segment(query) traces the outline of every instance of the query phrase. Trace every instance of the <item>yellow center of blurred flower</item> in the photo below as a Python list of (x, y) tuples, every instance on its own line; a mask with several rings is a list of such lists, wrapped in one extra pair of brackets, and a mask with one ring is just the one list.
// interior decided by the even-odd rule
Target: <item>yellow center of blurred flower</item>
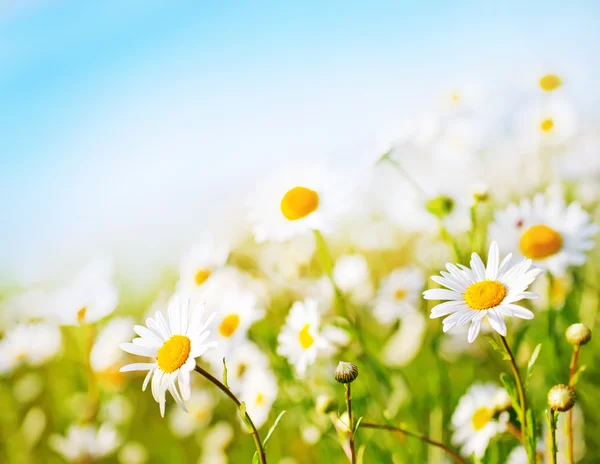
[(402, 300), (407, 294), (407, 292), (403, 289), (399, 289), (395, 291), (394, 295), (397, 300)]
[(311, 347), (312, 346), (314, 342), (314, 338), (309, 334), (309, 329), (310, 325), (306, 324), (299, 333), (298, 335), (301, 346), (303, 349), (307, 349)]
[(222, 336), (227, 337), (231, 337), (238, 327), (240, 323), (240, 317), (236, 314), (230, 314), (223, 319), (219, 327), (219, 332)]
[(460, 95), (458, 93), (455, 93), (451, 94), (451, 100), (454, 102), (458, 102), (460, 99)]
[(549, 92), (554, 90), (561, 86), (562, 82), (558, 76), (554, 74), (547, 74), (540, 79), (539, 83), (541, 88), (545, 91)]
[(487, 280), (472, 284), (467, 289), (465, 293), (465, 300), (469, 307), (476, 310), (485, 310), (496, 306), (501, 303), (506, 295), (506, 289), (503, 284), (497, 281)]
[(305, 187), (297, 186), (286, 192), (281, 201), (280, 206), (283, 215), (289, 220), (297, 220), (306, 217), (317, 209), (319, 205), (319, 197), (318, 193)]
[(540, 127), (542, 131), (547, 132), (551, 131), (553, 129), (554, 125), (554, 123), (552, 119), (548, 118), (546, 119), (545, 119), (540, 123)]
[(196, 273), (194, 278), (197, 285), (201, 285), (210, 277), (211, 273), (212, 272), (208, 269), (201, 269), (196, 272)]
[(264, 395), (261, 393), (259, 393), (256, 398), (256, 405), (262, 405), (264, 403), (265, 399)]
[(248, 367), (246, 364), (243, 363), (239, 365), (237, 371), (237, 377), (240, 378), (244, 375)]
[(161, 370), (167, 373), (172, 373), (181, 367), (188, 359), (191, 349), (191, 342), (188, 337), (181, 335), (175, 335), (165, 342), (158, 352), (157, 358), (158, 366)]
[(87, 307), (83, 307), (77, 311), (77, 319), (78, 323), (83, 323), (85, 320), (87, 309)]
[(561, 235), (553, 229), (545, 225), (534, 225), (525, 231), (520, 240), (520, 250), (523, 256), (532, 259), (542, 259), (555, 254), (562, 248), (563, 240)]
[(477, 431), (482, 430), (492, 417), (493, 415), (492, 410), (485, 407), (481, 407), (475, 411), (472, 417), (472, 422), (473, 428)]

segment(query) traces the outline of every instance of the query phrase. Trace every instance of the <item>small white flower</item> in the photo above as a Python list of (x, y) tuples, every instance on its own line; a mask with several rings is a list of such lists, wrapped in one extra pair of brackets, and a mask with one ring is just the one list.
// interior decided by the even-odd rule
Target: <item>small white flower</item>
[(503, 211), (496, 212), (495, 219), (489, 230), (490, 239), (497, 241), (502, 249), (513, 252), (517, 256), (523, 256), (532, 260), (534, 264), (542, 269), (546, 269), (556, 275), (562, 275), (568, 266), (585, 264), (586, 258), (585, 252), (593, 248), (594, 244), (591, 238), (598, 232), (598, 226), (592, 222), (589, 214), (583, 210), (579, 204), (575, 202), (566, 206), (562, 200), (546, 201), (543, 195), (536, 195), (532, 201), (525, 199), (519, 205), (511, 204)]
[(228, 423), (223, 421), (216, 424), (203, 435), (202, 446), (202, 454), (198, 460), (198, 464), (208, 463), (213, 464), (228, 464), (229, 460), (225, 451), (231, 442), (234, 436), (234, 432), (232, 426)]
[(111, 320), (102, 330), (97, 336), (90, 355), (90, 363), (94, 371), (104, 371), (113, 367), (122, 361), (124, 354), (119, 345), (131, 339), (134, 324), (133, 319), (119, 317)]
[(229, 254), (229, 247), (219, 242), (213, 236), (208, 236), (203, 242), (195, 246), (182, 258), (180, 268), (180, 279), (177, 285), (178, 292), (192, 295), (209, 283), (211, 278), (217, 270), (222, 268), (226, 264)]
[(51, 317), (56, 318), (61, 325), (75, 325), (95, 322), (107, 316), (113, 312), (118, 302), (118, 292), (113, 280), (113, 266), (112, 261), (105, 259), (96, 259), (87, 265), (70, 283), (58, 290), (55, 295)]
[[(269, 359), (255, 344), (246, 339), (241, 342), (236, 349), (226, 358), (226, 362), (228, 374), (228, 383), (230, 388), (235, 394), (239, 394), (248, 383), (248, 379), (252, 376), (253, 371), (256, 369), (263, 371), (269, 369)], [(222, 358), (213, 360), (213, 369), (220, 372), (223, 369)]]
[(261, 427), (266, 422), (273, 403), (277, 397), (278, 392), (277, 379), (270, 369), (264, 369), (255, 368), (250, 371), (240, 394), (240, 400), (246, 404), (248, 414), (257, 428)]
[(565, 99), (558, 97), (547, 99), (540, 99), (530, 106), (525, 108), (517, 117), (515, 121), (517, 133), (521, 133), (521, 140), (525, 149), (534, 149), (540, 145), (557, 145), (565, 143), (576, 133), (577, 127), (577, 119), (575, 111), (572, 105)]
[(474, 454), (479, 458), (483, 456), (491, 438), (505, 430), (508, 419), (506, 413), (497, 414), (494, 403), (494, 397), (501, 388), (493, 384), (474, 384), (461, 398), (452, 417), (452, 425), (454, 429), (452, 440), (454, 444), (461, 447), (461, 452), (465, 457)]
[(419, 352), (423, 342), (427, 326), (426, 318), (420, 312), (411, 312), (402, 317), (399, 330), (392, 335), (388, 340), (384, 348), (383, 357), (385, 364), (389, 366), (404, 366), (409, 364)]
[(198, 304), (192, 311), (191, 317), (188, 313), (189, 300), (182, 301), (176, 296), (170, 302), (168, 308), (168, 323), (161, 313), (157, 312), (155, 318), (147, 318), (147, 327), (136, 325), (133, 330), (141, 337), (133, 339), (133, 343), (125, 343), (120, 345), (122, 350), (132, 354), (154, 358), (152, 362), (130, 364), (120, 368), (121, 372), (149, 370), (141, 390), (145, 390), (151, 378), (152, 380), (151, 390), (155, 400), (159, 403), (161, 416), (164, 416), (166, 396), (166, 391), (169, 391), (179, 406), (186, 410), (184, 401), (190, 398), (191, 391), (190, 382), (190, 374), (195, 368), (197, 358), (205, 354), (208, 349), (217, 346), (215, 342), (206, 342), (210, 334), (207, 328), (212, 320), (212, 316), (203, 322), (204, 304)]
[(25, 364), (32, 366), (38, 366), (53, 358), (60, 351), (62, 344), (62, 338), (60, 330), (54, 326), (41, 323), (34, 323), (32, 324), (22, 324), (17, 326), (8, 332), (4, 339), (0, 340), (0, 374), (10, 372), (20, 365)]
[(194, 431), (206, 427), (211, 421), (213, 409), (216, 403), (214, 396), (206, 390), (194, 390), (186, 404), (189, 413), (184, 412), (181, 408), (175, 408), (170, 411), (168, 418), (169, 426), (174, 435), (178, 437), (186, 437), (191, 435)]
[(299, 377), (303, 377), (306, 372), (307, 367), (315, 362), (320, 350), (327, 349), (329, 345), (326, 339), (320, 332), (320, 316), (316, 301), (307, 298), (305, 301), (296, 301), (293, 305), (280, 332), (278, 339), (277, 354), (286, 357), (289, 363), (294, 365), (296, 373)]
[(325, 233), (331, 232), (340, 217), (348, 208), (348, 196), (350, 191), (347, 183), (333, 175), (331, 170), (322, 165), (313, 165), (284, 169), (270, 176), (267, 182), (260, 183), (250, 202), (250, 219), (252, 223), (255, 240), (260, 243), (268, 241), (281, 242), (314, 230), (319, 230)]
[(500, 263), (498, 245), (494, 241), (490, 248), (486, 268), (477, 253), (472, 253), (470, 269), (460, 264), (456, 266), (448, 263), (446, 267), (449, 272), (441, 271), (441, 277), (433, 275), (432, 280), (448, 289), (428, 289), (422, 294), (426, 300), (450, 300), (432, 307), (430, 318), (446, 317), (443, 322), (443, 331), (447, 332), (456, 326), (471, 324), (468, 333), (468, 340), (471, 344), (479, 334), (482, 321), (486, 316), (495, 331), (504, 337), (507, 331), (504, 316), (512, 316), (531, 320), (534, 316), (531, 311), (515, 303), (524, 299), (536, 298), (540, 296), (525, 289), (543, 272), (539, 269), (532, 267), (531, 260), (525, 259), (513, 266), (510, 265), (512, 254), (507, 255)]
[(383, 280), (377, 294), (374, 304), (374, 309), (373, 314), (378, 321), (383, 324), (391, 323), (400, 318), (416, 311), (418, 307), (420, 299), (420, 292), (424, 285), (425, 276), (422, 270), (414, 266), (394, 270)]
[(112, 453), (119, 446), (119, 438), (115, 429), (109, 423), (105, 423), (98, 429), (91, 425), (79, 426), (74, 425), (70, 427), (65, 437), (53, 434), (50, 438), (49, 443), (52, 448), (70, 462), (83, 462), (100, 459)]

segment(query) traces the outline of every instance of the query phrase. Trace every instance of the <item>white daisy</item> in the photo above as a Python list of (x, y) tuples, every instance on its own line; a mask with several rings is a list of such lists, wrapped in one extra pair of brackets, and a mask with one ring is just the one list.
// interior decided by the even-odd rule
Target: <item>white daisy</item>
[(164, 417), (166, 394), (167, 389), (181, 408), (186, 410), (184, 401), (190, 398), (190, 372), (194, 370), (196, 365), (196, 358), (203, 355), (209, 348), (216, 346), (215, 342), (206, 342), (210, 334), (207, 328), (212, 320), (212, 316), (203, 322), (204, 304), (198, 304), (192, 311), (191, 317), (188, 316), (189, 300), (180, 301), (179, 297), (174, 297), (168, 305), (168, 323), (161, 313), (157, 312), (155, 318), (147, 318), (147, 327), (136, 325), (133, 330), (141, 337), (133, 339), (133, 343), (125, 343), (120, 345), (121, 349), (131, 354), (153, 358), (153, 362), (129, 364), (121, 368), (121, 372), (148, 370), (142, 389), (144, 390), (152, 378), (151, 388), (154, 399), (159, 403), (161, 415)]
[(489, 249), (487, 268), (477, 253), (473, 253), (470, 261), (471, 269), (459, 264), (456, 266), (449, 263), (445, 266), (449, 272), (441, 271), (441, 277), (433, 275), (432, 280), (448, 289), (428, 289), (422, 294), (426, 300), (450, 300), (432, 307), (430, 318), (446, 317), (443, 322), (443, 331), (447, 332), (454, 327), (471, 323), (468, 334), (468, 340), (471, 344), (479, 334), (482, 321), (486, 316), (495, 331), (504, 337), (507, 331), (503, 316), (512, 316), (531, 320), (534, 316), (531, 311), (514, 303), (526, 299), (539, 298), (537, 294), (525, 290), (543, 271), (533, 267), (530, 259), (525, 259), (513, 266), (509, 265), (512, 255), (507, 255), (501, 263), (497, 243), (493, 242)]
[(233, 288), (227, 293), (222, 294), (218, 300), (212, 300), (207, 306), (207, 310), (215, 315), (209, 328), (218, 344), (216, 348), (207, 353), (207, 359), (219, 370), (222, 366), (222, 357), (227, 358), (238, 349), (238, 346), (246, 340), (248, 331), (251, 325), (264, 317), (264, 309), (257, 307), (257, 300), (254, 294), (248, 291)]
[(307, 299), (303, 301), (295, 301), (278, 336), (278, 341), (277, 354), (286, 357), (289, 363), (294, 365), (296, 373), (299, 377), (303, 377), (308, 366), (314, 363), (320, 351), (326, 349), (329, 345), (326, 339), (320, 332), (320, 315), (318, 309), (317, 302), (311, 299)]
[(494, 397), (502, 388), (493, 384), (474, 384), (461, 398), (452, 417), (452, 424), (454, 431), (452, 439), (453, 443), (461, 448), (461, 453), (465, 456), (474, 455), (479, 458), (483, 456), (491, 438), (505, 430), (509, 418), (507, 412), (498, 412), (494, 405)]
[(383, 355), (383, 359), (386, 365), (391, 366), (404, 366), (409, 364), (420, 351), (425, 336), (427, 325), (427, 319), (420, 313), (415, 311), (406, 314), (402, 317), (400, 327), (388, 340), (384, 348)]
[(257, 428), (261, 427), (266, 422), (273, 403), (277, 397), (278, 391), (277, 381), (275, 375), (268, 369), (261, 369), (255, 368), (247, 378), (240, 396), (240, 400), (245, 402), (248, 414)]
[(118, 301), (118, 292), (113, 280), (113, 264), (111, 260), (102, 258), (91, 262), (67, 285), (56, 292), (54, 302), (53, 315), (62, 325), (76, 325), (86, 323), (92, 323), (112, 313), (117, 305)]
[(78, 426), (74, 425), (69, 428), (65, 437), (57, 435), (52, 435), (49, 440), (50, 447), (60, 454), (69, 462), (83, 462), (94, 461), (104, 457), (112, 453), (119, 446), (119, 438), (115, 429), (109, 423), (105, 423), (97, 429), (93, 425)]
[(347, 197), (349, 193), (348, 183), (332, 175), (331, 170), (321, 165), (312, 165), (285, 169), (273, 174), (268, 181), (260, 183), (251, 201), (249, 218), (252, 223), (255, 240), (260, 243), (268, 241), (282, 242), (315, 229), (326, 233), (331, 232), (340, 216), (348, 207), (349, 202)]
[(0, 340), (0, 374), (11, 372), (20, 365), (25, 364), (32, 366), (38, 366), (53, 358), (60, 351), (62, 344), (62, 338), (60, 330), (54, 326), (41, 323), (35, 323), (31, 324), (21, 324), (8, 331), (4, 339)]
[(539, 145), (558, 145), (566, 142), (575, 135), (577, 128), (577, 120), (575, 111), (572, 105), (565, 99), (556, 97), (548, 99), (540, 99), (530, 106), (525, 108), (517, 117), (515, 123), (517, 133), (521, 134), (521, 143), (523, 143), (525, 148), (534, 149)]
[(491, 240), (496, 240), (502, 249), (510, 251), (519, 256), (523, 256), (533, 261), (535, 265), (556, 275), (562, 275), (568, 266), (585, 264), (586, 258), (585, 252), (593, 248), (594, 244), (591, 238), (598, 230), (598, 226), (592, 222), (589, 214), (582, 209), (578, 202), (574, 202), (566, 206), (562, 200), (546, 201), (543, 195), (536, 195), (532, 201), (525, 199), (519, 205), (511, 204), (503, 211), (496, 212), (494, 223), (490, 224), (489, 235)]
[(180, 279), (177, 285), (177, 291), (187, 294), (193, 294), (199, 289), (206, 286), (216, 271), (225, 265), (229, 255), (230, 249), (222, 243), (218, 242), (214, 237), (209, 236), (201, 243), (195, 246), (182, 258), (180, 266)]
[(408, 314), (415, 312), (419, 304), (420, 292), (424, 285), (425, 276), (422, 270), (417, 267), (412, 266), (405, 268), (397, 269), (393, 271), (382, 281), (375, 300), (373, 314), (380, 323), (387, 324), (392, 322)]
[[(226, 359), (226, 363), (228, 372), (228, 383), (231, 390), (236, 394), (240, 393), (248, 382), (249, 377), (251, 377), (253, 369), (266, 370), (269, 366), (269, 361), (267, 356), (253, 343), (245, 339), (238, 345), (237, 349), (230, 354)], [(222, 359), (218, 359), (218, 365), (213, 366), (216, 372), (222, 369)]]
[(104, 371), (109, 369), (120, 363), (124, 357), (123, 351), (119, 349), (119, 345), (131, 339), (133, 332), (133, 319), (129, 318), (118, 317), (111, 320), (102, 330), (98, 335), (92, 348), (90, 355), (90, 363), (94, 371)]

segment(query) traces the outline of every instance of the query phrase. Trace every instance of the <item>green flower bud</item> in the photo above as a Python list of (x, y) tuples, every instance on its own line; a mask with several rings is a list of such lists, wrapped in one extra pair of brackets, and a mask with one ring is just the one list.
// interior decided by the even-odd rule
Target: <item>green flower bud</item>
[(573, 345), (584, 345), (588, 343), (591, 339), (592, 334), (590, 329), (585, 325), (580, 323), (576, 323), (568, 327), (565, 335), (569, 343)]
[(551, 388), (548, 393), (548, 404), (551, 409), (562, 412), (567, 411), (573, 407), (575, 403), (575, 393), (573, 389), (566, 385), (560, 384)]
[(357, 366), (349, 362), (344, 362), (340, 361), (336, 369), (334, 376), (337, 381), (345, 384), (353, 382), (358, 376), (358, 370)]

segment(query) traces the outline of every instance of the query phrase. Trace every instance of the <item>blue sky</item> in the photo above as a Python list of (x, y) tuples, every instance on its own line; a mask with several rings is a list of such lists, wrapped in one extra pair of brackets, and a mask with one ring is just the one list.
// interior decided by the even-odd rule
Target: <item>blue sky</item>
[[(594, 81), (600, 60), (595, 49), (600, 42), (598, 2), (382, 2), (178, 2), (176, 8), (166, 2), (129, 2), (33, 1), (20, 8), (0, 7), (0, 205), (4, 215), (0, 239), (0, 258), (9, 266), (30, 269), (40, 256), (52, 263), (68, 249), (80, 257), (98, 250), (131, 249), (134, 235), (152, 228), (159, 238), (177, 248), (164, 222), (186, 229), (203, 226), (219, 211), (220, 202), (197, 200), (210, 197), (235, 204), (237, 193), (274, 163), (299, 156), (318, 157), (337, 152), (349, 157), (353, 141), (366, 137), (399, 112), (409, 113), (443, 88), (466, 77), (501, 80), (532, 65), (583, 68)], [(193, 239), (192, 232), (179, 233), (179, 244)]]

